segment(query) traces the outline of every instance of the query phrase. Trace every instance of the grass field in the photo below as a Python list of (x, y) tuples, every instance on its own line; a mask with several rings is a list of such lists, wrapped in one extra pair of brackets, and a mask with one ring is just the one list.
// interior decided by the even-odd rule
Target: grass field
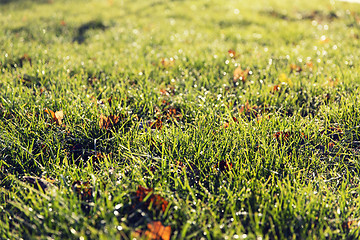
[(330, 0), (296, 1), (266, 0), (249, 1), (191, 0), (133, 0), (23, 1), (0, 1), (0, 239), (258, 239), (355, 239), (360, 237), (360, 99), (359, 94), (360, 76), (360, 5)]

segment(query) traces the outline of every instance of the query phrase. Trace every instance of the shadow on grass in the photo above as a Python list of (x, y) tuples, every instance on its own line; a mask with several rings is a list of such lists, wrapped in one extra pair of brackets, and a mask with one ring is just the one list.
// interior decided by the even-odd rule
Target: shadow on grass
[(78, 28), (78, 32), (76, 36), (74, 37), (73, 42), (77, 42), (80, 44), (82, 44), (86, 39), (86, 32), (89, 30), (93, 30), (97, 29), (104, 30), (107, 28), (101, 21), (94, 20), (83, 24)]
[(29, 1), (19, 0), (0, 0), (0, 4), (3, 5), (3, 4), (18, 3), (22, 3), (20, 2), (26, 3), (30, 3), (28, 2), (35, 3), (52, 3), (52, 1), (50, 0), (29, 0), (31, 1), (27, 0)]

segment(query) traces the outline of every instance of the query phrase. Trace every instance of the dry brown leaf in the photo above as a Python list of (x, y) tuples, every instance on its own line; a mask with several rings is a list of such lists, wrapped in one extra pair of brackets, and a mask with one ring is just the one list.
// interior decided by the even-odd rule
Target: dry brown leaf
[(155, 120), (150, 122), (149, 124), (151, 129), (154, 129), (161, 130), (163, 126), (163, 123), (160, 118), (158, 118)]
[(117, 116), (111, 115), (108, 117), (101, 115), (100, 118), (99, 122), (99, 126), (100, 128), (108, 130), (115, 126), (120, 120), (120, 116)]
[(136, 192), (136, 196), (139, 202), (143, 202), (144, 199), (150, 194), (151, 194), (150, 197), (149, 196), (146, 202), (144, 202), (144, 203), (146, 207), (152, 206), (152, 208), (156, 210), (160, 210), (163, 212), (165, 212), (167, 208), (169, 203), (164, 198), (157, 194), (152, 194), (153, 190), (152, 188), (148, 189), (141, 186), (138, 186), (138, 188)]
[(89, 182), (84, 182), (77, 180), (78, 181), (74, 181), (72, 185), (73, 191), (78, 195), (81, 200), (86, 201), (91, 201), (93, 198), (93, 188), (90, 184)]

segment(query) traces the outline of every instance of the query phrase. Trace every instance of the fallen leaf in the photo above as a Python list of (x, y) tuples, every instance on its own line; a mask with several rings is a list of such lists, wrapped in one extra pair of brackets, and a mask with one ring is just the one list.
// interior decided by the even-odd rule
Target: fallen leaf
[(241, 114), (247, 115), (246, 116), (251, 118), (255, 118), (259, 117), (259, 113), (261, 109), (260, 107), (256, 105), (250, 106), (249, 102), (247, 100), (246, 103), (240, 107), (239, 112)]
[(277, 131), (274, 135), (274, 138), (279, 141), (283, 141), (281, 140), (287, 141), (289, 139), (290, 135), (288, 132), (280, 131), (278, 133)]
[(152, 188), (148, 189), (144, 187), (140, 186), (138, 186), (138, 188), (136, 192), (136, 197), (138, 197), (138, 199), (140, 202), (143, 201), (143, 200), (149, 193), (153, 191), (153, 189)]
[(164, 96), (174, 96), (175, 94), (175, 87), (173, 86), (168, 86), (168, 87), (164, 89), (165, 88), (160, 89), (160, 94)]
[(295, 64), (290, 64), (290, 68), (291, 72), (295, 72), (300, 73), (302, 70), (303, 69), (299, 66)]
[(73, 181), (72, 187), (75, 193), (79, 196), (82, 201), (91, 201), (93, 197), (93, 189), (90, 185), (89, 182), (75, 181), (74, 183)]
[(56, 123), (56, 125), (61, 126), (63, 124), (62, 121), (64, 117), (64, 115), (63, 110), (58, 111), (54, 112), (52, 110), (46, 109), (45, 108), (45, 112), (50, 115), (51, 119), (52, 124), (53, 123)]
[(222, 172), (226, 172), (231, 170), (233, 166), (233, 164), (232, 163), (225, 160), (221, 160), (220, 162), (214, 165), (215, 168)]
[(160, 62), (160, 63), (163, 68), (167, 68), (172, 67), (175, 65), (175, 59), (171, 57), (172, 58), (167, 59), (169, 58), (162, 58)]
[(306, 62), (306, 66), (311, 72), (313, 70), (314, 66), (312, 62), (311, 61), (307, 61), (309, 62)]
[(45, 87), (41, 87), (40, 90), (40, 97), (47, 89)]
[(293, 85), (293, 84), (290, 78), (289, 79), (285, 73), (281, 73), (278, 78), (279, 80), (282, 84), (286, 84), (290, 86), (291, 88)]
[(136, 192), (136, 196), (138, 201), (141, 202), (150, 194), (150, 195), (147, 199), (144, 204), (148, 209), (151, 205), (151, 207), (156, 210), (160, 210), (164, 213), (168, 205), (168, 201), (167, 201), (162, 197), (157, 194), (153, 194), (153, 190), (152, 188), (148, 189), (141, 186), (138, 186), (138, 188)]
[(101, 114), (99, 122), (99, 127), (102, 129), (109, 130), (115, 126), (120, 120), (120, 116), (117, 116), (111, 115), (107, 117)]
[(270, 93), (274, 94), (274, 93), (282, 91), (281, 90), (281, 86), (278, 84), (276, 85), (275, 86), (271, 88)]
[(226, 121), (223, 126), (225, 129), (229, 127), (231, 123), (238, 123), (238, 121), (236, 117), (232, 117), (232, 121), (230, 120), (231, 121)]
[(327, 86), (333, 87), (337, 86), (339, 82), (340, 81), (336, 78), (329, 77), (325, 83), (324, 85), (329, 85)]
[(24, 62), (29, 62), (30, 66), (32, 66), (32, 61), (28, 54), (24, 54), (20, 59), (19, 57), (19, 63), (20, 67), (23, 67)]
[(251, 69), (247, 68), (244, 70), (242, 70), (241, 66), (238, 66), (234, 71), (233, 76), (233, 80), (235, 83), (239, 81), (237, 80), (242, 80), (240, 81), (245, 82), (249, 74), (250, 70)]
[(167, 108), (166, 115), (167, 119), (171, 119), (172, 118), (177, 120), (178, 122), (182, 117), (181, 110), (177, 108), (171, 107), (168, 110)]
[(162, 122), (160, 118), (157, 118), (156, 120), (149, 123), (151, 129), (156, 129), (161, 130), (163, 122)]
[(328, 38), (324, 35), (322, 37), (321, 35), (320, 42), (322, 44), (324, 44), (330, 42), (330, 39)]
[(147, 239), (160, 240), (169, 240), (171, 235), (171, 226), (165, 226), (159, 221), (154, 221), (152, 222), (147, 224), (147, 229), (144, 233)]
[(107, 99), (107, 103), (108, 101), (110, 108), (112, 105), (113, 96), (111, 96)]
[(230, 57), (235, 59), (237, 56), (235, 51), (231, 49), (230, 50), (229, 48), (228, 53)]
[(360, 221), (356, 220), (348, 220), (350, 221), (343, 222), (342, 227), (345, 230), (357, 229), (360, 227)]

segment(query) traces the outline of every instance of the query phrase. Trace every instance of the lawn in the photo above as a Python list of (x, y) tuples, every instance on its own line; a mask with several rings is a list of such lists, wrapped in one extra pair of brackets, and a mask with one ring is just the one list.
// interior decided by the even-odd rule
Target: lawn
[(360, 237), (360, 49), (360, 4), (330, 0), (296, 1), (284, 0), (226, 0), (146, 0), (112, 0), (44, 1), (1, 0), (0, 8), (0, 239), (258, 239), (355, 239)]

